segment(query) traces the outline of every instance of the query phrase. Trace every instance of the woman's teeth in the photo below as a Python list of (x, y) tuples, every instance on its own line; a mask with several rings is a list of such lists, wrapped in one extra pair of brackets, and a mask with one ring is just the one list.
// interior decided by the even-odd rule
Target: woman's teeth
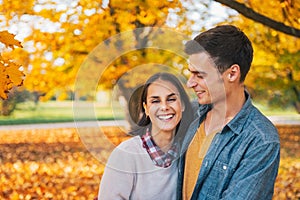
[(168, 115), (159, 115), (158, 118), (162, 120), (167, 120), (173, 118), (174, 114), (170, 114)]

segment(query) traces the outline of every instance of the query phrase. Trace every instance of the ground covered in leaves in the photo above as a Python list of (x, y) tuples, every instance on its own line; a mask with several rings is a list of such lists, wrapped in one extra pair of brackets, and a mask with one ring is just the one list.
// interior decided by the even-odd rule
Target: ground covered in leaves
[[(104, 169), (103, 165), (85, 148), (78, 135), (76, 129), (70, 128), (58, 129), (0, 131), (0, 199), (78, 199), (94, 199), (97, 195), (99, 183)], [(300, 127), (288, 126), (278, 127), (281, 138), (282, 153), (279, 174), (276, 182), (274, 200), (296, 200), (300, 199)], [(117, 144), (126, 138), (120, 129), (112, 127), (107, 127), (104, 131), (113, 143)], [(86, 128), (82, 131), (90, 132), (92, 128)]]

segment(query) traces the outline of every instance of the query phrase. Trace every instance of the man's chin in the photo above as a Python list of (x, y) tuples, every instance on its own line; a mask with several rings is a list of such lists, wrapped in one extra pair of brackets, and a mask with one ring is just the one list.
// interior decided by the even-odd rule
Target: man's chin
[(204, 100), (202, 99), (198, 99), (198, 103), (202, 105), (211, 104), (211, 101)]

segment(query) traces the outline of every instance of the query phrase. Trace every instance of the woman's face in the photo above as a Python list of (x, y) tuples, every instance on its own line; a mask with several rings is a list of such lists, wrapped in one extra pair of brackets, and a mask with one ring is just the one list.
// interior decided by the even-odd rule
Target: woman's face
[(148, 88), (147, 96), (144, 105), (145, 113), (149, 116), (152, 123), (152, 135), (161, 132), (168, 132), (172, 133), (176, 128), (177, 125), (180, 121), (182, 116), (182, 112), (184, 109), (184, 105), (182, 105), (180, 97), (179, 92), (175, 86), (169, 82), (161, 80), (157, 80), (151, 84)]

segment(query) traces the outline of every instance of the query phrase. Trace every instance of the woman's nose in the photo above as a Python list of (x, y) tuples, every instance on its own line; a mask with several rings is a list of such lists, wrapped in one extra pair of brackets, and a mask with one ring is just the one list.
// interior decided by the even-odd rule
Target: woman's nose
[(162, 101), (161, 104), (161, 108), (162, 110), (166, 110), (168, 107), (168, 103), (166, 101)]

